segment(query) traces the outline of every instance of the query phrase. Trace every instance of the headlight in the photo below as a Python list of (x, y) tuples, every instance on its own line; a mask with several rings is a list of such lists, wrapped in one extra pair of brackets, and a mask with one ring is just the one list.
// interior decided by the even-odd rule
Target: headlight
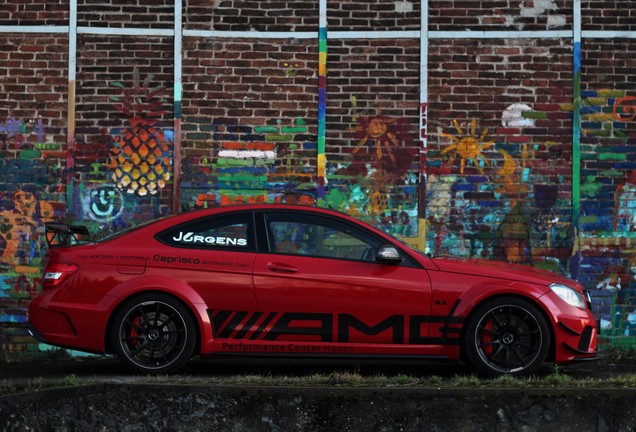
[(571, 305), (582, 309), (586, 309), (585, 302), (583, 295), (574, 289), (568, 286), (559, 283), (555, 283), (550, 285), (551, 290), (567, 303)]

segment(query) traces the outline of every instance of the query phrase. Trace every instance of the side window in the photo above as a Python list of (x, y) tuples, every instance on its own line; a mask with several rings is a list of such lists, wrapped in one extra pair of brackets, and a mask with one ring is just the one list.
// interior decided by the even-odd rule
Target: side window
[(266, 215), (266, 221), (270, 245), (270, 250), (274, 253), (368, 261), (374, 261), (375, 252), (381, 243), (377, 238), (353, 226), (325, 217), (303, 214), (270, 214)]
[(251, 251), (256, 249), (252, 233), (251, 215), (223, 215), (225, 216), (203, 218), (163, 231), (156, 236), (158, 240), (170, 246), (206, 249), (241, 250)]

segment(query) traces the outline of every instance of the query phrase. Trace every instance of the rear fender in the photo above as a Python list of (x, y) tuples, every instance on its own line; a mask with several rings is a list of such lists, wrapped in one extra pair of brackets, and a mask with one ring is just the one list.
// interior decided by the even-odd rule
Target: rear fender
[(109, 321), (107, 328), (105, 330), (105, 338), (108, 342), (108, 333), (111, 324), (110, 321), (119, 307), (128, 299), (138, 294), (149, 292), (160, 292), (168, 294), (180, 300), (192, 313), (197, 323), (200, 336), (200, 346), (206, 346), (204, 341), (208, 341), (212, 339), (212, 329), (205, 302), (195, 290), (181, 280), (164, 276), (141, 276), (136, 278), (130, 279), (119, 285), (110, 292), (107, 297), (111, 303)]

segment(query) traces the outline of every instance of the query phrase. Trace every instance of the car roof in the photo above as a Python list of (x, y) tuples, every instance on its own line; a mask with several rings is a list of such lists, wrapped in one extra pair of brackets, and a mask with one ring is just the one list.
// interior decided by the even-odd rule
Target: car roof
[(314, 206), (297, 204), (261, 203), (252, 203), (248, 204), (237, 204), (214, 207), (206, 209), (195, 209), (178, 214), (181, 215), (191, 215), (196, 214), (197, 216), (238, 211), (256, 211), (261, 210), (270, 211), (274, 210), (291, 211), (304, 211), (335, 215), (349, 219), (355, 219), (350, 216), (342, 212), (336, 210)]
[(216, 215), (235, 212), (265, 211), (305, 212), (334, 216), (347, 221), (364, 225), (375, 230), (380, 231), (374, 227), (360, 220), (339, 211), (325, 208), (306, 205), (295, 204), (257, 203), (253, 204), (237, 204), (215, 207), (204, 209), (196, 209), (190, 210), (174, 215), (169, 215), (162, 219), (158, 219), (143, 228), (161, 229), (185, 222), (208, 216)]

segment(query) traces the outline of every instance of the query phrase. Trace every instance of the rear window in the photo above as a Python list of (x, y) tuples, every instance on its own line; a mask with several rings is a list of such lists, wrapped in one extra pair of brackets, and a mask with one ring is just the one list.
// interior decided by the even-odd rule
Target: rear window
[(169, 246), (184, 248), (209, 249), (240, 250), (250, 251), (255, 250), (252, 216), (248, 214), (231, 214), (225, 215), (201, 218), (166, 230), (156, 235), (157, 240)]

